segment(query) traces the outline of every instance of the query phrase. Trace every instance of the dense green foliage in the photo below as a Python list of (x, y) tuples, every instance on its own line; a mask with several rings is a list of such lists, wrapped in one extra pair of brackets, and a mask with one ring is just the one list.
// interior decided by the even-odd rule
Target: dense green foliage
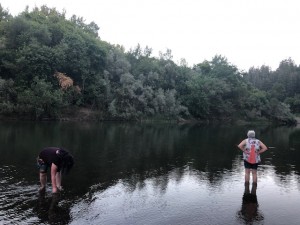
[(289, 105), (293, 113), (300, 113), (300, 67), (296, 65), (292, 59), (282, 60), (277, 70), (273, 71), (267, 66), (262, 66), (259, 68), (251, 68), (247, 74), (245, 75), (245, 79), (253, 84), (257, 88), (261, 90), (267, 90), (268, 95), (272, 100), (274, 102), (283, 102), (287, 105)]
[[(65, 13), (61, 13), (46, 6), (25, 11), (14, 17), (0, 5), (0, 114), (39, 119), (58, 119), (63, 116), (67, 109), (89, 108), (98, 113), (100, 119), (128, 120), (151, 119), (194, 119), (204, 121), (241, 119), (250, 120), (262, 117), (287, 123), (293, 121), (289, 106), (290, 104), (294, 112), (299, 112), (300, 108), (299, 91), (297, 87), (300, 78), (299, 68), (290, 61), (283, 61), (279, 68), (274, 73), (266, 67), (258, 69), (251, 69), (247, 74), (241, 74), (237, 67), (229, 63), (226, 58), (217, 55), (210, 61), (205, 61), (196, 65), (192, 68), (188, 67), (183, 59), (179, 65), (172, 61), (172, 53), (169, 49), (157, 58), (152, 56), (152, 49), (147, 46), (144, 50), (139, 46), (126, 52), (122, 46), (112, 45), (100, 39), (98, 32), (99, 28), (95, 23), (85, 24), (83, 19), (73, 16), (69, 19), (65, 19)], [(56, 73), (63, 74), (63, 78), (69, 79), (67, 86), (63, 86)]]

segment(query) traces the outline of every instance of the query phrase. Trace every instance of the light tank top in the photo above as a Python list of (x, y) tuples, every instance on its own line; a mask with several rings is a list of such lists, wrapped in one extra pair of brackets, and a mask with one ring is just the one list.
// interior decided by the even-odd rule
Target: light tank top
[(259, 163), (261, 161), (260, 156), (258, 153), (258, 152), (260, 149), (260, 141), (257, 139), (253, 138), (250, 138), (246, 139), (246, 148), (244, 152), (243, 153), (243, 159), (252, 164)]

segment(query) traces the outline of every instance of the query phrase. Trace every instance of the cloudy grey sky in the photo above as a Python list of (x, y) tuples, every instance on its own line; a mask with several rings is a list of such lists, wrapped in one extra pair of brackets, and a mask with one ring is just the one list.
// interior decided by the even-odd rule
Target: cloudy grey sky
[(252, 66), (269, 65), (274, 71), (281, 61), (290, 57), (298, 65), (300, 61), (300, 0), (295, 0), (0, 0), (1, 5), (14, 16), (23, 11), (28, 4), (30, 10), (35, 6), (47, 5), (49, 7), (54, 7), (60, 11), (65, 10), (68, 19), (74, 14), (85, 19), (87, 23), (94, 21), (100, 28), (99, 35), (101, 39), (111, 43), (123, 45), (127, 51), (139, 43), (143, 48), (147, 46), (153, 49), (154, 56), (157, 56), (159, 51), (165, 52), (167, 48), (172, 50), (175, 63), (184, 57), (190, 66), (205, 60), (210, 60), (214, 55), (219, 54), (226, 57), (233, 64), (242, 70), (247, 70)]

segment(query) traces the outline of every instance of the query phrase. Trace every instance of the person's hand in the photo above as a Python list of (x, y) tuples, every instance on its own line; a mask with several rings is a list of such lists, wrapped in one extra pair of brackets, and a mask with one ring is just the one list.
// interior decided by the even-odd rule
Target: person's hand
[(63, 191), (63, 187), (61, 186), (57, 187), (54, 187), (52, 191), (53, 195), (55, 193), (59, 193)]
[(57, 188), (59, 192), (63, 191), (63, 187), (62, 186), (58, 186)]
[(59, 191), (59, 189), (57, 187), (53, 187), (52, 190), (52, 194), (60, 192)]
[(39, 192), (45, 192), (46, 191), (46, 187), (40, 187), (39, 190)]

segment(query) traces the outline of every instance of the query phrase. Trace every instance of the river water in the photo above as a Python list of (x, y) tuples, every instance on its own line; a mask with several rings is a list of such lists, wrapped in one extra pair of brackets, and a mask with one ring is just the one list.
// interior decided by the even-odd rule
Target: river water
[[(272, 225), (299, 224), (300, 180), (300, 127), (248, 126), (216, 126), (182, 125), (163, 123), (135, 124), (127, 123), (66, 123), (0, 122), (0, 224), (72, 224), (76, 225), (87, 224), (110, 224), (114, 225), (123, 224), (167, 225), (180, 224), (268, 224)], [(76, 162), (70, 174), (63, 178), (64, 191), (58, 196), (52, 196), (49, 178), (46, 195), (38, 195), (39, 182), (35, 159), (41, 149), (47, 146), (64, 146), (74, 155)], [(258, 185), (244, 186), (244, 170), (241, 153), (236, 146), (246, 135), (247, 129), (255, 129), (257, 137), (270, 147), (268, 151), (262, 154), (262, 162), (258, 170)]]

